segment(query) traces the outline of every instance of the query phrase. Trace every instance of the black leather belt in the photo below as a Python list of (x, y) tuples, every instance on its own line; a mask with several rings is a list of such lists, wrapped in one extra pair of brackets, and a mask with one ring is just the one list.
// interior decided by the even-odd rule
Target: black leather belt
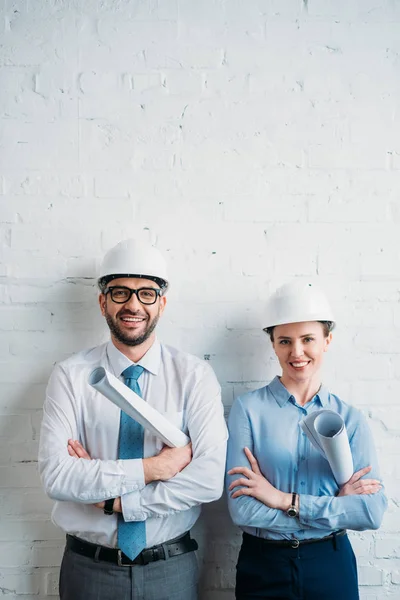
[(300, 540), (294, 538), (290, 540), (274, 540), (263, 538), (257, 537), (243, 532), (243, 540), (248, 543), (256, 544), (260, 546), (271, 545), (283, 547), (293, 548), (297, 548), (300, 546), (316, 543), (320, 543), (331, 540), (334, 541), (337, 537), (342, 536), (347, 534), (346, 530), (340, 530), (322, 538), (316, 538)]
[(151, 562), (163, 560), (192, 551), (197, 550), (198, 546), (197, 542), (190, 537), (190, 531), (183, 535), (158, 545), (145, 549), (133, 560), (129, 559), (121, 550), (94, 544), (68, 534), (67, 535), (66, 547), (71, 550), (81, 555), (95, 559), (97, 561), (104, 561), (113, 563), (119, 566), (146, 565)]

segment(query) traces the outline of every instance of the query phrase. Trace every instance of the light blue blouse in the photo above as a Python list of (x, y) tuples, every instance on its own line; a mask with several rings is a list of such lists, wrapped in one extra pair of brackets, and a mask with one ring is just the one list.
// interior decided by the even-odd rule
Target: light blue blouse
[[(300, 513), (298, 518), (290, 518), (284, 511), (269, 508), (257, 499), (247, 496), (232, 499), (228, 490), (228, 506), (233, 521), (244, 531), (252, 535), (272, 539), (295, 539), (321, 538), (339, 529), (367, 530), (376, 529), (380, 526), (387, 502), (383, 489), (372, 495), (354, 495), (342, 497), (334, 497), (339, 489), (326, 459), (321, 456), (302, 431), (299, 423), (306, 415), (322, 408), (330, 409), (339, 413), (345, 422), (352, 452), (355, 471), (371, 464), (373, 470), (366, 477), (380, 480), (376, 454), (371, 434), (365, 418), (358, 410), (342, 401), (322, 386), (312, 400), (303, 407), (296, 402), (277, 376), (270, 384), (236, 399), (230, 413), (228, 424), (229, 432), (227, 470), (237, 466), (250, 467), (243, 450), (246, 445), (255, 456), (264, 475), (275, 487), (284, 492), (297, 492), (300, 496)], [(226, 488), (235, 479), (238, 475), (226, 477)]]

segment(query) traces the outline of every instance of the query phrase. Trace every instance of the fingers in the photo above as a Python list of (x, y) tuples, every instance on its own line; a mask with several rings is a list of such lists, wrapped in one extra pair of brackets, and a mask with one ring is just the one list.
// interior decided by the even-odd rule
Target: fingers
[(79, 457), (70, 444), (68, 444), (67, 449), (70, 456), (77, 458), (79, 458)]
[(249, 488), (242, 488), (238, 490), (231, 494), (231, 498), (233, 499), (242, 496), (252, 496), (255, 494), (254, 493), (253, 489)]
[(254, 473), (261, 474), (258, 463), (256, 459), (248, 447), (245, 447), (244, 450), (245, 454), (250, 463), (251, 467)]
[[(91, 458), (82, 445), (77, 440), (73, 440), (71, 439), (69, 440), (68, 441), (68, 451), (71, 457), (72, 456), (73, 456), (77, 458), (81, 458), (90, 460)], [(73, 454), (70, 454), (72, 450)]]
[(347, 483), (349, 484), (353, 484), (354, 483), (360, 479), (365, 475), (371, 471), (372, 467), (370, 466), (368, 466), (354, 473)]
[(369, 494), (373, 494), (378, 492), (382, 489), (382, 485), (378, 481), (374, 480), (368, 480), (368, 482), (366, 481), (361, 485), (357, 487), (354, 486), (354, 493), (358, 495)]
[(247, 467), (234, 467), (228, 471), (228, 475), (240, 474), (244, 475), (250, 479), (254, 474), (252, 470)]
[(383, 488), (379, 480), (373, 479), (362, 479), (365, 475), (371, 472), (372, 468), (370, 465), (355, 472), (345, 485), (341, 489), (339, 496), (353, 495), (357, 495), (374, 494), (378, 492)]
[(357, 489), (361, 487), (372, 485), (380, 485), (380, 481), (373, 479), (364, 479), (357, 481), (354, 485), (354, 489)]
[(381, 486), (368, 486), (364, 488), (363, 488), (359, 491), (356, 492), (356, 495), (366, 495), (375, 494), (379, 492), (382, 488)]
[(353, 484), (347, 484), (343, 487), (338, 495), (340, 496), (357, 495), (368, 495), (378, 493), (382, 488), (382, 484), (377, 480), (369, 479), (367, 480), (361, 480)]
[(358, 495), (369, 495), (378, 493), (382, 488), (382, 486), (370, 485), (372, 486), (368, 486), (361, 491)]
[(229, 486), (228, 490), (230, 491), (234, 488), (240, 486), (248, 486), (252, 485), (252, 482), (248, 479), (243, 478), (239, 478), (231, 483)]

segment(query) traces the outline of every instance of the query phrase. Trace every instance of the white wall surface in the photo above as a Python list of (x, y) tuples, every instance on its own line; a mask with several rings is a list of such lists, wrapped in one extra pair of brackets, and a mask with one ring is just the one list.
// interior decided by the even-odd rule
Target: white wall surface
[[(242, 391), (262, 386), (279, 371), (262, 328), (263, 303), (272, 288), (294, 277), (317, 280), (329, 292), (339, 324), (326, 366), (325, 381), (331, 389), (366, 413), (375, 437), (390, 504), (381, 530), (351, 536), (358, 558), (362, 600), (400, 599), (400, 195), (400, 1), (392, 0), (1, 0), (0, 91), (0, 330), (0, 596), (8, 600), (55, 598), (64, 536), (50, 523), (51, 503), (40, 490), (36, 459), (44, 389), (53, 364), (75, 351), (102, 341), (106, 333), (96, 306), (95, 269), (104, 251), (121, 239), (143, 232), (168, 256), (172, 280), (168, 309), (159, 330), (163, 341), (209, 359), (221, 382), (226, 406)], [(197, 532), (204, 551), (204, 600), (231, 600), (240, 533), (230, 524), (224, 502), (208, 507)]]

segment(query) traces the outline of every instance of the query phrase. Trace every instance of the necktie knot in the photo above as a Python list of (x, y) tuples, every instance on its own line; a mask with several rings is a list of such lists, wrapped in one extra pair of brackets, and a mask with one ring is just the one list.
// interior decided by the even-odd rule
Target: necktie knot
[(126, 369), (122, 372), (122, 374), (125, 380), (130, 379), (137, 381), (137, 380), (143, 372), (144, 368), (142, 366), (138, 365), (132, 365)]

